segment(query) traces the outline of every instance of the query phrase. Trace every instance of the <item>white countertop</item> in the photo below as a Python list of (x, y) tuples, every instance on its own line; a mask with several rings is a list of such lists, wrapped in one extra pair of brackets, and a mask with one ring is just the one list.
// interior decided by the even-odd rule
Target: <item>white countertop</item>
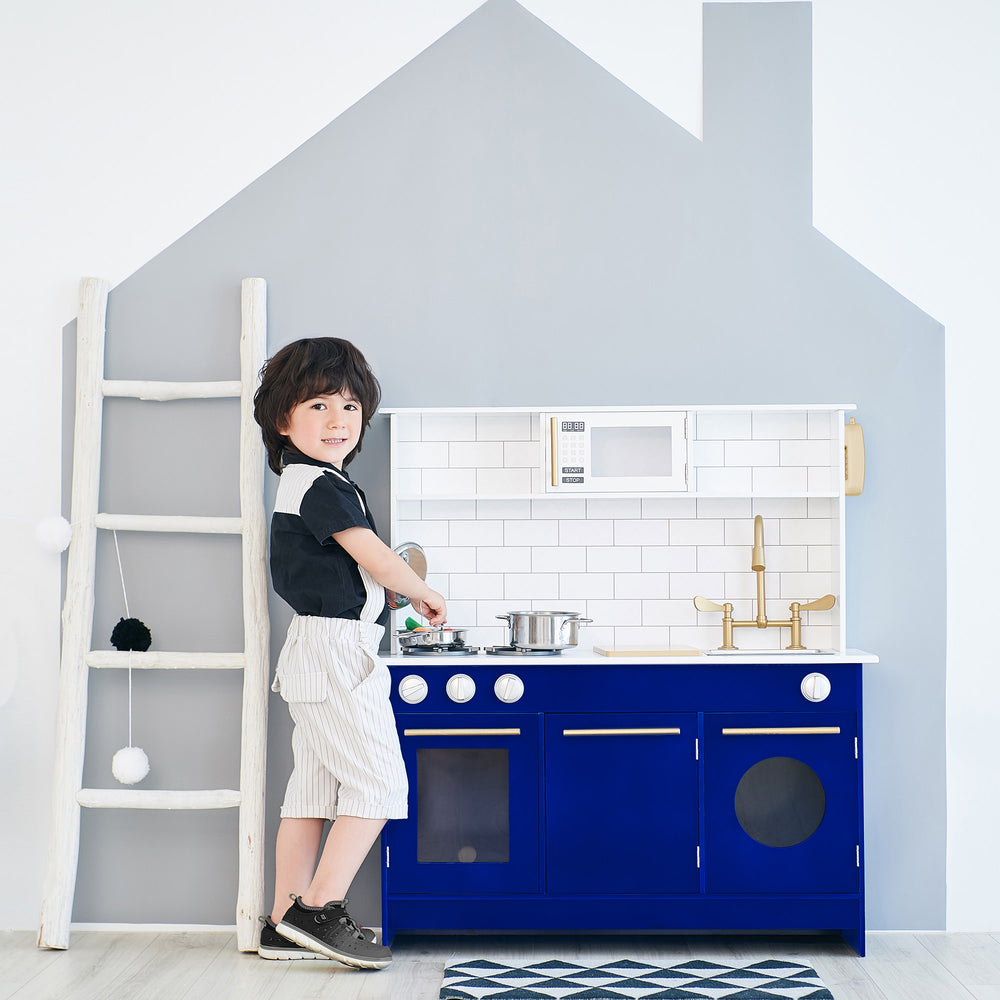
[(529, 663), (552, 665), (606, 664), (610, 666), (637, 664), (686, 665), (695, 664), (707, 666), (746, 663), (785, 663), (803, 665), (876, 663), (880, 660), (876, 654), (856, 649), (813, 653), (776, 650), (743, 650), (727, 653), (693, 651), (685, 655), (652, 656), (608, 655), (598, 654), (588, 645), (563, 650), (559, 655), (493, 654), (479, 653), (475, 655), (423, 654), (398, 654), (384, 658), (392, 666), (408, 665), (415, 668), (421, 664), (447, 663), (457, 668), (462, 664), (473, 665), (492, 665), (510, 668), (516, 665), (522, 668)]

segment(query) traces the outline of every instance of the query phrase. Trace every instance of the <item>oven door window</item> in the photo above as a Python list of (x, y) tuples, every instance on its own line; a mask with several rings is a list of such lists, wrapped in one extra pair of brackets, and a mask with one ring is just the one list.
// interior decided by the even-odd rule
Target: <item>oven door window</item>
[(463, 864), (506, 863), (510, 860), (509, 752), (505, 748), (483, 749), (464, 748), (458, 749), (424, 748), (416, 751), (417, 785), (417, 859), (419, 863), (440, 863), (457, 862)]

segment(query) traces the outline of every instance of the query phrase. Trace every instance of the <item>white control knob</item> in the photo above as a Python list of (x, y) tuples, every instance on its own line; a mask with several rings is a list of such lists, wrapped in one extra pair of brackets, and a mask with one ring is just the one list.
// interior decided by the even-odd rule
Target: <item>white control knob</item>
[(524, 694), (524, 683), (519, 677), (513, 674), (507, 673), (500, 676), (495, 682), (494, 689), (496, 696), (501, 702), (509, 704), (517, 702)]
[(398, 692), (401, 699), (408, 704), (416, 704), (422, 702), (428, 694), (428, 684), (420, 675), (410, 674), (401, 679), (398, 686)]
[(803, 696), (810, 702), (820, 702), (826, 699), (831, 693), (831, 684), (828, 678), (822, 673), (814, 672), (805, 676), (801, 682), (800, 689)]
[(457, 703), (464, 703), (470, 701), (475, 693), (475, 683), (471, 677), (465, 674), (456, 674), (449, 678), (446, 684), (446, 693), (450, 700)]

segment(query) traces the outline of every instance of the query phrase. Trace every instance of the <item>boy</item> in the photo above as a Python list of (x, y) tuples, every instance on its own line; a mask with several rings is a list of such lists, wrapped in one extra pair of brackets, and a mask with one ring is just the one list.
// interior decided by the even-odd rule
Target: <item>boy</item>
[[(436, 626), (446, 622), (446, 602), (379, 538), (362, 493), (342, 470), (360, 450), (364, 433), (380, 401), (380, 385), (360, 352), (351, 343), (333, 337), (299, 340), (281, 349), (264, 365), (254, 402), (271, 469), (281, 476), (271, 526), (270, 566), (274, 590), (296, 611), (278, 662), (272, 690), (282, 693), (293, 721), (293, 770), (286, 791), (276, 845), (275, 906), (262, 931), (260, 955), (270, 958), (328, 958), (362, 968), (385, 968), (392, 953), (352, 920), (346, 911), (346, 891), (387, 819), (406, 817), (407, 783), (389, 698), (390, 674), (377, 655), (388, 614), (384, 587), (409, 597), (415, 610)], [(325, 820), (334, 820), (317, 866), (316, 860)]]

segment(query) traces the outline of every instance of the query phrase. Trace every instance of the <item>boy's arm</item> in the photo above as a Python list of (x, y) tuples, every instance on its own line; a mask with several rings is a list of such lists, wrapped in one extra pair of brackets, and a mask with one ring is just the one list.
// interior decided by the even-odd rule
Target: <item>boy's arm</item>
[(428, 619), (432, 626), (443, 625), (447, 619), (447, 610), (444, 598), (428, 586), (399, 555), (382, 542), (371, 529), (363, 527), (352, 527), (331, 535), (346, 552), (377, 581), (385, 587), (410, 598), (415, 610)]

